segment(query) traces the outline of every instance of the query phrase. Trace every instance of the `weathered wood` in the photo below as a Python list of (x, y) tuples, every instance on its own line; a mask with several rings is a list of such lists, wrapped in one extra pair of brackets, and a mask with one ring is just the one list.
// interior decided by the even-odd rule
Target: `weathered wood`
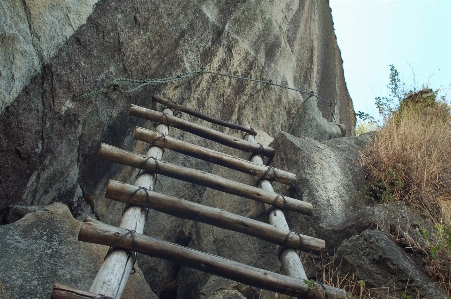
[(172, 127), (178, 128), (225, 145), (245, 151), (270, 156), (274, 156), (274, 149), (266, 146), (250, 143), (242, 139), (211, 129), (201, 125), (197, 124), (172, 116), (164, 115), (166, 114), (160, 112), (134, 105), (131, 105), (129, 113), (131, 115), (162, 123)]
[[(133, 267), (133, 260), (130, 256), (129, 252), (122, 250), (113, 250), (106, 258), (95, 278), (90, 288), (90, 292), (98, 294), (102, 294), (117, 299), (121, 297)], [(129, 206), (124, 212), (119, 227), (136, 231), (142, 233), (144, 228), (146, 213), (142, 207), (136, 206)], [(152, 191), (155, 183), (155, 175), (145, 172), (140, 174), (135, 182), (135, 186), (143, 186)], [(146, 155), (150, 157), (161, 158), (163, 153), (162, 149), (156, 146), (152, 146), (148, 151)], [(161, 124), (157, 126), (156, 131), (163, 134), (168, 135), (168, 126)], [(164, 109), (165, 114), (172, 115), (171, 109)]]
[(55, 283), (52, 291), (51, 298), (52, 299), (113, 299), (113, 298), (88, 292), (69, 286), (57, 283)]
[(176, 165), (159, 160), (151, 159), (147, 157), (129, 152), (107, 144), (101, 144), (99, 151), (99, 156), (126, 165), (168, 176), (178, 179), (206, 186), (214, 189), (232, 194), (249, 198), (258, 201), (271, 204), (277, 207), (302, 213), (311, 216), (313, 208), (311, 204), (306, 202), (297, 200), (293, 198), (281, 196), (281, 195), (244, 184), (209, 173)]
[(189, 108), (178, 104), (173, 101), (165, 99), (157, 95), (153, 95), (153, 100), (170, 108), (176, 110), (183, 112), (207, 121), (211, 123), (217, 124), (226, 127), (237, 130), (240, 130), (254, 136), (257, 135), (257, 132), (251, 128), (246, 127), (241, 125), (230, 122), (224, 121), (210, 116)]
[(140, 189), (135, 186), (116, 181), (110, 180), (107, 187), (106, 198), (117, 200), (122, 202), (149, 208), (178, 217), (202, 222), (226, 229), (235, 231), (259, 238), (263, 240), (290, 248), (299, 249), (303, 251), (318, 254), (325, 248), (325, 242), (319, 239), (291, 232), (286, 232), (272, 225), (230, 213), (221, 209), (211, 207), (170, 196), (147, 190)]
[(296, 279), (261, 269), (249, 266), (223, 258), (191, 249), (175, 244), (163, 241), (128, 230), (108, 225), (89, 217), (87, 217), (82, 225), (79, 235), (79, 240), (89, 242), (121, 248), (134, 251), (154, 257), (165, 259), (180, 264), (187, 266), (253, 286), (284, 294), (295, 296), (301, 296), (308, 292), (305, 297), (318, 299), (329, 298), (345, 298), (345, 294), (343, 290), (332, 288), (326, 288), (326, 292), (319, 284), (310, 289), (303, 280)]
[(134, 133), (134, 138), (138, 140), (169, 149), (223, 166), (243, 172), (254, 176), (263, 177), (268, 180), (274, 180), (284, 184), (291, 185), (296, 182), (296, 175), (286, 171), (266, 166), (257, 165), (248, 161), (236, 157), (203, 147), (199, 146), (160, 134), (154, 131), (145, 129), (140, 127), (136, 127)]

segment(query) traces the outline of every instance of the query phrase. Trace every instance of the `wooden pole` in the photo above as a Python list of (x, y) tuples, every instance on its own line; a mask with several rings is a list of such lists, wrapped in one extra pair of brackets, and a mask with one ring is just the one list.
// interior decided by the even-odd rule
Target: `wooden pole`
[(237, 130), (240, 130), (254, 136), (257, 135), (257, 132), (251, 128), (248, 128), (244, 126), (230, 122), (224, 121), (207, 115), (186, 107), (178, 104), (174, 101), (165, 99), (157, 95), (153, 95), (153, 100), (170, 108), (176, 110), (183, 112), (207, 121), (211, 123), (217, 124), (226, 127)]
[(113, 299), (113, 298), (87, 292), (77, 289), (73, 287), (57, 283), (55, 283), (51, 296), (51, 299)]
[(134, 133), (134, 138), (138, 140), (169, 149), (223, 166), (243, 172), (254, 176), (263, 177), (268, 180), (274, 180), (284, 184), (291, 185), (296, 182), (296, 175), (286, 171), (266, 166), (257, 165), (248, 161), (226, 154), (203, 147), (199, 146), (160, 134), (154, 131), (145, 129), (140, 127), (136, 127)]
[[(91, 286), (90, 292), (103, 295), (117, 299), (120, 299), (133, 267), (134, 261), (130, 253), (124, 250), (113, 250), (106, 258)], [(121, 228), (133, 230), (142, 233), (144, 228), (146, 212), (142, 207), (136, 206), (129, 206), (124, 212), (120, 224)], [(153, 174), (144, 172), (138, 176), (134, 186), (143, 186), (152, 191), (155, 183), (155, 177)], [(154, 157), (158, 159), (162, 158), (163, 150), (157, 146), (153, 146), (148, 151), (146, 155), (149, 157)], [(161, 124), (157, 126), (156, 131), (161, 134), (168, 135), (168, 126)], [(168, 115), (172, 115), (172, 111), (168, 108), (163, 111)]]
[[(279, 255), (279, 259), (281, 263), (283, 271), (289, 276), (294, 278), (301, 279), (307, 279), (307, 277), (303, 266), (296, 251), (290, 248), (282, 247)], [(271, 224), (285, 232), (289, 232), (290, 230), (282, 210), (276, 208), (270, 212), (269, 219), (270, 224)], [(265, 190), (272, 192), (274, 191), (269, 181), (265, 180), (261, 180), (259, 187)], [(258, 165), (263, 165), (263, 161), (261, 157), (255, 154), (251, 159), (252, 162)], [(246, 136), (247, 140), (252, 143), (256, 142), (253, 136)], [(343, 291), (345, 299), (346, 295), (344, 291)]]
[(270, 156), (274, 156), (274, 149), (266, 146), (250, 143), (242, 139), (211, 129), (201, 125), (197, 124), (172, 116), (166, 115), (163, 113), (134, 105), (131, 105), (129, 113), (131, 115), (144, 118), (149, 120), (154, 121), (189, 132), (225, 145), (245, 151)]
[(281, 196), (281, 195), (244, 184), (209, 173), (176, 165), (159, 160), (153, 159), (126, 151), (113, 146), (102, 143), (99, 149), (99, 156), (104, 158), (130, 166), (182, 180), (198, 184), (214, 189), (232, 194), (249, 198), (258, 201), (271, 204), (277, 207), (291, 210), (305, 214), (311, 215), (313, 208), (311, 204), (306, 202), (297, 200), (293, 198)]
[(150, 237), (128, 230), (108, 225), (89, 217), (87, 217), (82, 225), (79, 235), (79, 241), (90, 242), (134, 251), (154, 257), (165, 259), (180, 264), (230, 279), (253, 286), (284, 294), (295, 296), (302, 296), (305, 294), (310, 298), (320, 299), (327, 298), (343, 298), (341, 289), (329, 288), (324, 289), (319, 285), (309, 288), (303, 280), (292, 278), (261, 269), (249, 266), (223, 258)]
[(135, 186), (116, 181), (110, 180), (106, 192), (106, 197), (115, 200), (137, 206), (146, 207), (178, 217), (202, 222), (226, 229), (239, 232), (262, 239), (269, 242), (288, 247), (318, 254), (325, 248), (325, 242), (322, 240), (303, 235), (283, 231), (272, 225), (261, 222), (233, 214), (218, 208), (211, 207), (166, 195), (147, 190), (140, 189)]

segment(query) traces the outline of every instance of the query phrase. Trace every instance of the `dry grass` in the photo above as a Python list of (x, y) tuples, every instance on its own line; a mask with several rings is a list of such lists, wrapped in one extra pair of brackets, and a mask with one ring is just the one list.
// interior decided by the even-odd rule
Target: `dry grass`
[(448, 105), (440, 103), (420, 105), (405, 104), (401, 110), (388, 120), (383, 128), (379, 130), (373, 143), (366, 147), (361, 153), (361, 161), (370, 182), (369, 190), (373, 198), (377, 200), (401, 200), (406, 202), (431, 218), (438, 221), (444, 214), (438, 200), (451, 199), (451, 130), (450, 126), (451, 118)]
[(323, 265), (323, 283), (330, 286), (340, 288), (346, 291), (347, 298), (352, 299), (421, 299), (420, 295), (413, 296), (411, 295), (406, 295), (408, 285), (406, 285), (406, 290), (402, 292), (394, 292), (395, 287), (388, 286), (384, 286), (376, 288), (368, 288), (363, 280), (359, 280), (357, 276), (353, 273), (344, 274), (341, 270), (341, 265), (336, 265), (331, 261)]
[(430, 245), (430, 249), (426, 268), (427, 272), (451, 294), (451, 235), (448, 230), (451, 226), (451, 118), (449, 106), (435, 101), (435, 95), (424, 90), (416, 94), (410, 96), (401, 103), (400, 108), (385, 124), (377, 133), (374, 142), (361, 151), (361, 163), (368, 178), (368, 196), (377, 201), (385, 201), (400, 200), (405, 202), (436, 224), (436, 229), (423, 237)]

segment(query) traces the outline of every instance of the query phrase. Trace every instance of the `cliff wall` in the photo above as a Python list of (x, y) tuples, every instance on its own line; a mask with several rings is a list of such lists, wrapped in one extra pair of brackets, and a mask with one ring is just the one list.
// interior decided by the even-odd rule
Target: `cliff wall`
[(101, 88), (115, 78), (124, 77), (137, 79), (169, 76), (204, 66), (208, 69), (255, 78), (263, 78), (286, 85), (314, 90), (333, 105), (295, 93), (272, 86), (250, 98), (249, 95), (263, 86), (225, 78), (205, 75), (178, 89), (171, 97), (175, 101), (222, 119), (234, 121), (245, 114), (252, 126), (274, 136), (281, 130), (297, 136), (308, 136), (322, 141), (339, 136), (340, 132), (334, 122), (345, 124), (349, 136), (354, 126), (352, 102), (346, 89), (341, 60), (334, 33), (330, 9), (327, 1), (208, 1), (99, 1), (93, 9), (94, 1), (10, 1), (2, 2), (1, 34), (3, 51), (0, 57), (2, 67), (0, 84), (2, 88), (0, 123), (1, 132), (0, 149), (1, 210), (12, 204), (40, 205), (58, 201), (66, 202), (74, 214), (85, 214), (89, 207), (85, 200), (88, 196), (97, 199), (101, 197), (106, 177), (118, 175), (120, 168), (95, 157), (99, 140), (132, 150), (136, 145), (130, 135), (134, 124), (145, 125), (143, 121), (127, 116), (128, 106), (132, 103), (150, 107), (152, 93), (168, 94), (173, 85), (150, 87), (136, 93), (100, 95), (80, 101), (73, 100), (75, 95)]
[[(1, 4), (0, 34), (2, 41), (0, 85), (2, 89), (0, 116), (0, 216), (5, 216), (10, 206), (42, 206), (57, 202), (65, 203), (76, 218), (82, 219), (88, 214), (110, 224), (118, 224), (123, 205), (104, 198), (107, 179), (133, 181), (137, 171), (96, 157), (99, 143), (104, 142), (129, 150), (140, 152), (147, 146), (132, 139), (133, 126), (151, 127), (150, 123), (127, 115), (131, 103), (160, 109), (151, 99), (152, 94), (168, 95), (174, 101), (215, 117), (235, 122), (245, 117), (252, 126), (269, 139), (282, 131), (296, 137), (306, 137), (321, 141), (352, 134), (355, 123), (353, 107), (344, 80), (342, 62), (336, 40), (329, 4), (327, 0), (207, 1), (136, 0), (68, 1), (50, 0), (17, 2), (9, 0)], [(279, 269), (276, 247), (267, 243), (150, 211), (146, 234), (275, 271)], [(285, 89), (269, 87), (257, 93), (264, 85), (210, 75), (203, 75), (176, 89), (174, 83), (150, 86), (133, 93), (112, 92), (79, 99), (77, 95), (101, 89), (116, 78), (159, 78), (197, 69), (202, 66), (213, 71), (272, 81), (281, 84), (314, 91), (327, 102)], [(208, 275), (156, 259), (140, 257), (139, 264), (152, 289), (159, 295), (174, 292), (181, 298), (195, 298), (208, 280)], [(157, 191), (210, 205), (219, 205), (230, 212), (265, 221), (264, 206), (257, 203), (165, 177), (160, 177)], [(162, 159), (181, 165), (218, 174), (253, 185), (253, 178), (167, 151)], [(246, 158), (247, 155), (172, 128), (169, 135), (197, 144)], [(234, 130), (224, 130), (231, 135), (242, 136)], [(240, 248), (239, 257), (233, 254), (235, 248)], [(185, 119), (201, 122), (185, 115)]]

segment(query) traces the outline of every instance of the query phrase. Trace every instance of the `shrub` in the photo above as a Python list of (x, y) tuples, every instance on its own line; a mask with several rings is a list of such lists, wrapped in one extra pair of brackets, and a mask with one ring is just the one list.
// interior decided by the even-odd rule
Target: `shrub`
[(360, 160), (368, 180), (368, 192), (367, 196), (376, 201), (386, 202), (396, 200), (405, 202), (435, 223), (434, 231), (422, 235), (427, 244), (426, 270), (451, 296), (451, 147), (451, 119), (450, 108), (447, 104), (436, 99), (436, 93), (429, 89), (424, 89), (418, 92), (407, 94), (396, 106), (398, 110), (392, 110), (385, 114), (384, 125), (378, 130), (373, 142), (361, 150)]
[(439, 200), (445, 198), (451, 199), (451, 129), (450, 125), (451, 119), (449, 108), (445, 103), (435, 101), (435, 94), (430, 90), (423, 90), (402, 100), (398, 110), (393, 113), (376, 135), (374, 142), (361, 151), (361, 162), (370, 183), (369, 187), (370, 197), (376, 200), (404, 200), (431, 218), (438, 220), (442, 215)]

